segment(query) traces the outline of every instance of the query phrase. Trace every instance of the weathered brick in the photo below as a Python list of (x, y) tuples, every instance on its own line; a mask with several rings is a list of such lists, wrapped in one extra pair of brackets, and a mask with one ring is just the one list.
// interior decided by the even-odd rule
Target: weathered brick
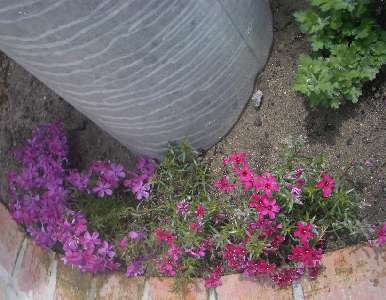
[(51, 251), (47, 251), (35, 245), (28, 238), (25, 242), (26, 244), (24, 252), (20, 254), (21, 258), (21, 262), (17, 264), (14, 275), (16, 284), (19, 288), (20, 292), (28, 294), (32, 296), (32, 299), (46, 299), (47, 295), (50, 294), (50, 281), (52, 269), (51, 266), (56, 263), (54, 261), (54, 256)]
[(365, 246), (356, 246), (347, 248), (327, 254), (322, 261), (325, 269), (316, 280), (311, 281), (306, 279), (302, 281), (303, 288), (305, 299), (350, 299), (367, 300), (386, 299), (386, 249), (373, 248)]
[(4, 205), (0, 204), (0, 227), (2, 232), (0, 235), (0, 264), (9, 274), (11, 273), (16, 261), (17, 254), (20, 248), (24, 235), (18, 228), (16, 224), (11, 217), (7, 209)]
[(202, 280), (196, 280), (191, 284), (183, 288), (178, 292), (173, 291), (174, 283), (174, 279), (170, 278), (150, 278), (148, 281), (149, 295), (149, 299), (154, 300), (203, 300), (207, 299), (207, 292), (205, 288)]
[(238, 274), (234, 274), (232, 275), (227, 275), (222, 277), (222, 285), (216, 288), (217, 295), (219, 300), (224, 300), (228, 299), (237, 300), (252, 300), (256, 299), (273, 300), (284, 300), (292, 299), (292, 288), (283, 289), (279, 289), (274, 287), (271, 283), (244, 278)]
[(131, 300), (142, 299), (145, 281), (144, 277), (138, 277), (128, 278), (123, 275), (125, 274), (113, 273), (114, 274), (101, 275), (96, 277), (96, 300), (121, 300), (119, 299)]
[(54, 299), (57, 300), (75, 300), (90, 299), (91, 290), (92, 286), (92, 280), (93, 278), (91, 274), (81, 273), (77, 268), (69, 266), (64, 265), (63, 262), (59, 261), (56, 282), (55, 296)]

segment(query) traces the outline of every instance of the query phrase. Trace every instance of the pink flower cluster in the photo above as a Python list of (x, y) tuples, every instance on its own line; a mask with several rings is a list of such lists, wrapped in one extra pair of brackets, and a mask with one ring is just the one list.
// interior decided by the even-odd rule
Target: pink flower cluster
[[(283, 244), (287, 245), (286, 234), (282, 231), (283, 227), (278, 218), (282, 208), (274, 196), (280, 191), (280, 186), (276, 178), (269, 172), (258, 176), (255, 171), (251, 169), (246, 159), (246, 153), (241, 152), (232, 154), (224, 159), (224, 164), (230, 167), (231, 173), (214, 182), (214, 186), (223, 193), (231, 193), (239, 184), (250, 198), (248, 205), (251, 210), (256, 212), (257, 219), (249, 224), (245, 234), (245, 239), (242, 243), (236, 244), (228, 243), (223, 250), (223, 259), (229, 268), (243, 273), (247, 276), (269, 276), (278, 286), (286, 286), (298, 279), (307, 271), (310, 276), (315, 276), (318, 272), (322, 255), (322, 249), (311, 246), (310, 240), (315, 245), (316, 232), (312, 224), (306, 224), (298, 221), (297, 229), (292, 235), (299, 240), (299, 244), (291, 248), (286, 260), (291, 267), (280, 267), (270, 260)], [(289, 190), (294, 203), (302, 204), (300, 199), (305, 182), (302, 177), (303, 169), (297, 169), (284, 178), (284, 186)], [(322, 180), (316, 184), (316, 188), (321, 189), (324, 197), (329, 198), (334, 189), (334, 181), (332, 177), (322, 173)], [(247, 246), (257, 240), (264, 243), (260, 259), (252, 259)]]
[[(11, 197), (9, 207), (12, 215), (16, 222), (25, 226), (27, 231), (38, 245), (45, 248), (50, 248), (57, 243), (62, 245), (64, 252), (64, 262), (77, 266), (83, 271), (95, 273), (115, 269), (119, 266), (114, 262), (115, 252), (112, 246), (106, 241), (99, 239), (99, 235), (95, 232), (91, 234), (87, 231), (87, 222), (81, 214), (73, 211), (67, 207), (67, 199), (71, 196), (69, 190), (65, 187), (66, 172), (63, 166), (67, 161), (67, 143), (62, 124), (56, 123), (43, 125), (34, 130), (31, 137), (22, 148), (15, 151), (15, 156), (21, 167), (20, 172), (12, 171), (8, 173), (8, 190)], [(76, 183), (82, 188), (86, 185), (82, 178)], [(77, 177), (73, 175), (73, 180)]]

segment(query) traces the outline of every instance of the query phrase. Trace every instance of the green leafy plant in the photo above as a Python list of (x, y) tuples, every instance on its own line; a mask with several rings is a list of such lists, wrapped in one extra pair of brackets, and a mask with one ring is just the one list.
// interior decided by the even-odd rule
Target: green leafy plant
[(374, 79), (382, 65), (386, 63), (386, 33), (376, 22), (372, 14), (372, 1), (368, 0), (308, 0), (312, 7), (310, 10), (296, 12), (294, 16), (299, 24), (302, 32), (307, 34), (312, 50), (311, 55), (303, 55), (299, 56), (298, 70), (294, 79), (294, 89), (308, 97), (311, 108), (320, 105), (326, 107), (337, 108), (345, 101), (356, 103), (362, 92), (363, 83)]

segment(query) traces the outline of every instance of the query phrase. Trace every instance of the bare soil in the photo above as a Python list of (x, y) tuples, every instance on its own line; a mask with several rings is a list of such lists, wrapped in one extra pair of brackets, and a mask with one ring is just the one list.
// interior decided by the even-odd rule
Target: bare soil
[[(290, 137), (304, 137), (305, 143), (303, 151), (311, 155), (325, 153), (330, 170), (337, 173), (345, 171), (351, 184), (359, 193), (363, 202), (363, 217), (371, 223), (384, 221), (386, 217), (386, 91), (385, 71), (377, 79), (366, 87), (364, 95), (357, 105), (346, 105), (337, 111), (323, 109), (309, 110), (305, 99), (291, 90), (292, 79), (297, 66), (297, 56), (309, 50), (306, 38), (299, 30), (292, 16), (294, 11), (305, 7), (303, 0), (272, 0), (272, 7), (274, 18), (274, 39), (271, 56), (264, 71), (257, 80), (256, 88), (262, 91), (264, 95), (261, 107), (257, 111), (252, 103), (248, 104), (238, 122), (227, 136), (219, 143), (205, 154), (214, 175), (221, 174), (221, 163), (223, 156), (235, 151), (246, 151), (260, 166), (265, 167), (277, 160), (279, 152)], [(0, 200), (6, 203), (7, 199), (6, 192), (5, 174), (12, 166), (11, 149), (28, 137), (32, 129), (41, 123), (62, 120), (70, 134), (71, 158), (76, 166), (84, 166), (93, 159), (108, 159), (122, 162), (127, 165), (132, 164), (133, 158), (128, 151), (18, 65), (1, 53), (0, 56)], [(352, 170), (346, 171), (349, 165), (358, 166)]]

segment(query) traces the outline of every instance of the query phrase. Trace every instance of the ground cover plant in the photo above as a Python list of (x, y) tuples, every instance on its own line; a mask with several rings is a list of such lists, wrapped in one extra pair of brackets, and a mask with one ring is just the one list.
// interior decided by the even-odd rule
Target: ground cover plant
[[(8, 173), (10, 202), (9, 207), (13, 218), (23, 226), (37, 244), (45, 248), (53, 248), (62, 253), (64, 263), (79, 267), (80, 271), (96, 273), (122, 269), (127, 276), (150, 275), (172, 276), (178, 278), (177, 283), (183, 283), (195, 277), (205, 277), (205, 287), (210, 288), (221, 285), (221, 275), (232, 272), (242, 273), (247, 277), (260, 277), (270, 279), (282, 288), (305, 275), (315, 278), (321, 269), (321, 259), (326, 247), (325, 241), (331, 238), (355, 242), (360, 238), (361, 225), (357, 220), (359, 207), (354, 192), (346, 189), (324, 169), (322, 157), (310, 158), (299, 155), (296, 145), (286, 151), (281, 162), (266, 172), (251, 165), (244, 152), (236, 152), (224, 158), (224, 176), (217, 179), (210, 178), (207, 167), (196, 153), (187, 144), (171, 145), (163, 160), (157, 165), (157, 161), (147, 158), (139, 158), (135, 171), (125, 170), (122, 165), (106, 161), (94, 161), (84, 170), (73, 169), (68, 159), (67, 139), (60, 123), (42, 125), (34, 130), (30, 139), (14, 152), (19, 168)], [(386, 228), (384, 223), (375, 234), (371, 244), (382, 247), (386, 242)]]
[(311, 6), (309, 10), (296, 12), (295, 17), (303, 33), (307, 34), (312, 50), (311, 55), (300, 55), (297, 72), (294, 78), (294, 89), (308, 97), (310, 107), (319, 106), (337, 108), (346, 101), (356, 103), (362, 92), (363, 85), (368, 81), (373, 80), (380, 69), (386, 62), (386, 32), (377, 22), (375, 17), (374, 1), (368, 0), (308, 0)]

